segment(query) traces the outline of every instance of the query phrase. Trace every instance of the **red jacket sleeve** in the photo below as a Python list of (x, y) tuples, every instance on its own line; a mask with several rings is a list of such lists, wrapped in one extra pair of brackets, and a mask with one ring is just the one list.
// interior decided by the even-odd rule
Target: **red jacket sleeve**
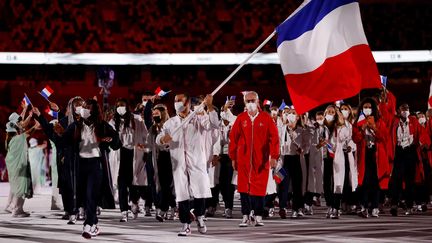
[(229, 136), (230, 141), (229, 144), (229, 151), (228, 149), (229, 156), (233, 161), (237, 161), (237, 147), (240, 131), (240, 121), (241, 119), (239, 115), (234, 123), (231, 129)]
[(276, 125), (273, 121), (269, 115), (270, 119), (268, 120), (269, 126), (269, 133), (270, 139), (269, 137), (270, 147), (270, 155), (272, 159), (278, 159), (280, 154), (280, 143), (278, 130)]

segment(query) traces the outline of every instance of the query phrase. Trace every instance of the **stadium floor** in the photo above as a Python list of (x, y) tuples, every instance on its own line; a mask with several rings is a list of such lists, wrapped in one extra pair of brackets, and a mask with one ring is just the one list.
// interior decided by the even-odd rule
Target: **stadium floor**
[[(315, 215), (296, 220), (288, 219), (281, 220), (278, 215), (265, 221), (265, 227), (255, 227), (239, 228), (240, 214), (239, 202), (236, 200), (234, 212), (234, 219), (225, 219), (221, 217), (222, 210), (218, 210), (216, 217), (207, 219), (208, 233), (204, 236), (197, 232), (195, 223), (192, 227), (192, 235), (186, 238), (178, 237), (177, 232), (180, 228), (180, 221), (166, 221), (162, 223), (158, 222), (152, 217), (144, 217), (141, 213), (137, 220), (131, 220), (126, 223), (119, 223), (120, 213), (116, 210), (103, 210), (99, 223), (102, 234), (90, 240), (100, 242), (251, 242), (347, 242), (351, 243), (358, 242), (432, 242), (432, 209), (425, 213), (415, 215), (394, 217), (390, 216), (388, 210), (378, 218), (363, 219), (356, 216), (342, 215), (340, 219), (335, 220), (325, 219), (325, 208), (321, 207), (315, 210)], [(4, 212), (0, 212), (0, 242), (81, 242), (85, 241), (81, 236), (82, 225), (79, 221), (76, 225), (67, 225), (65, 220), (59, 219), (62, 211), (49, 211), (51, 197), (47, 192), (26, 201), (24, 209), (31, 212), (31, 216), (27, 218), (13, 218)], [(7, 183), (0, 183), (0, 204), (2, 208), (6, 204), (8, 187)]]

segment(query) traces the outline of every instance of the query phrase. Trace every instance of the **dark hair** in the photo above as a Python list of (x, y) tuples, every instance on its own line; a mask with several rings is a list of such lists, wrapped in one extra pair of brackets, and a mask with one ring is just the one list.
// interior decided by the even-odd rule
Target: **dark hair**
[[(94, 125), (96, 138), (99, 140), (99, 139), (103, 137), (104, 133), (104, 121), (103, 119), (101, 110), (99, 105), (96, 100), (92, 99), (87, 99), (85, 102), (86, 105), (90, 105), (90, 116), (87, 120), (89, 123)], [(81, 132), (84, 120), (85, 119), (81, 119), (77, 124), (77, 128), (79, 128), (75, 130), (74, 138), (79, 141), (81, 138)]]
[(315, 115), (315, 117), (318, 116), (324, 116), (324, 111), (317, 111)]
[(153, 93), (149, 91), (146, 91), (142, 93), (142, 96), (153, 96), (154, 94)]
[(355, 120), (355, 122), (358, 122), (358, 120), (362, 111), (364, 104), (369, 103), (371, 104), (372, 113), (371, 114), (375, 119), (375, 121), (379, 119), (380, 117), (380, 116), (377, 104), (375, 99), (374, 99), (370, 97), (365, 97), (361, 102), (358, 108), (357, 117)]
[[(129, 105), (126, 99), (122, 98), (118, 98), (116, 102), (116, 108), (118, 107), (117, 105), (120, 101), (121, 102), (125, 103), (126, 108), (126, 112), (124, 116), (123, 115), (124, 121), (124, 127), (127, 128), (132, 124), (132, 128), (134, 129), (135, 127), (135, 123), (133, 118), (133, 114), (130, 111)], [(119, 131), (121, 120), (121, 116), (115, 110), (113, 119), (115, 123), (115, 127), (116, 131)]]

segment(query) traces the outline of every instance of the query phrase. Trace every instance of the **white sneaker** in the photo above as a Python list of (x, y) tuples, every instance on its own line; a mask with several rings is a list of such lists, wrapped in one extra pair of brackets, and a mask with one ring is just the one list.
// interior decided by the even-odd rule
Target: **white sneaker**
[(91, 226), (89, 225), (84, 225), (83, 229), (82, 236), (87, 239), (91, 239), (92, 235), (91, 237)]
[(305, 214), (308, 215), (313, 215), (313, 207), (308, 205), (305, 205)]
[(304, 217), (303, 209), (300, 209), (298, 210), (297, 211), (299, 217)]
[(250, 216), (248, 215), (243, 215), (243, 218), (240, 224), (239, 223), (239, 227), (248, 227), (248, 226), (250, 223)]
[(85, 211), (83, 207), (80, 207), (79, 209), (78, 220), (84, 220), (85, 218)]
[(191, 233), (190, 224), (185, 223), (185, 225), (184, 223), (181, 230), (178, 234), (178, 236), (187, 236), (191, 235)]
[(122, 213), (121, 211), (122, 219), (121, 217), (120, 222), (128, 222), (128, 212), (127, 211), (123, 211)]
[(139, 206), (136, 204), (132, 204), (131, 209), (132, 214), (132, 218), (133, 220), (137, 219), (139, 211)]
[(159, 209), (158, 208), (156, 214), (156, 218), (159, 222), (163, 222), (164, 220), (165, 212), (164, 212)]
[(332, 213), (332, 208), (329, 207), (326, 214), (326, 218), (330, 218)]
[(170, 207), (168, 220), (174, 220), (176, 217), (176, 208), (171, 208)]
[(232, 209), (225, 209), (225, 217), (229, 219), (233, 217)]
[(100, 231), (97, 225), (96, 224), (92, 226), (90, 232), (92, 237), (94, 237), (100, 234)]
[(250, 221), (253, 222), (255, 221), (254, 212), (254, 210), (251, 210), (249, 217), (250, 215)]
[(207, 230), (207, 229), (206, 225), (204, 221), (204, 217), (203, 216), (199, 216), (197, 217), (197, 221), (198, 231), (202, 234), (206, 234)]
[(372, 211), (372, 212), (371, 216), (374, 217), (378, 218), (379, 216), (379, 209), (378, 208), (374, 208)]
[(269, 210), (268, 217), (270, 218), (274, 216), (274, 208), (270, 208)]
[(332, 209), (331, 211), (330, 218), (333, 219), (339, 219), (339, 217), (338, 210), (336, 209)]
[(264, 225), (263, 221), (262, 216), (255, 216), (255, 226), (264, 226)]
[(292, 219), (296, 219), (300, 216), (299, 215), (298, 211), (293, 210), (292, 213), (291, 217)]
[(70, 215), (69, 218), (69, 220), (67, 224), (72, 225), (74, 225), (75, 224), (77, 220), (77, 216), (75, 215)]

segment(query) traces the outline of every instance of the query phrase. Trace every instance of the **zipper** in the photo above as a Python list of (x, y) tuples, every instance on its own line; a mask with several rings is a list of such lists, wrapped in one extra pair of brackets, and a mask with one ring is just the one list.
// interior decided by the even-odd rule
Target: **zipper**
[(251, 148), (250, 159), (250, 163), (249, 180), (249, 184), (248, 182), (249, 187), (248, 190), (250, 194), (251, 175), (252, 173), (252, 167), (253, 165), (252, 160), (253, 150), (254, 134), (254, 120), (251, 120), (252, 126), (252, 139)]

